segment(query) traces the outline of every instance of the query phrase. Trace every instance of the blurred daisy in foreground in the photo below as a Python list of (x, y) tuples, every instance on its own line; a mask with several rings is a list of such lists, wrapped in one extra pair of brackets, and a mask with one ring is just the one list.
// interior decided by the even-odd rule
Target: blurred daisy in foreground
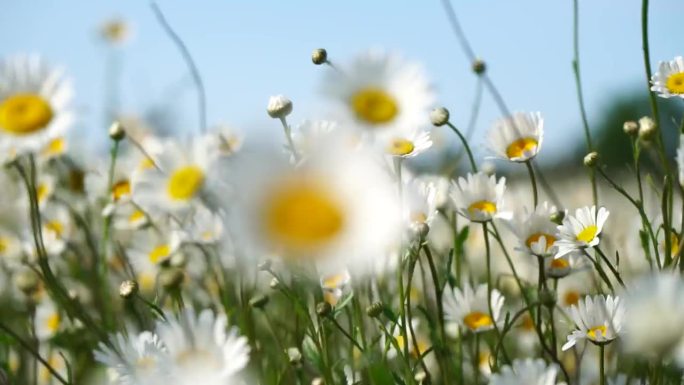
[(515, 249), (528, 255), (535, 256), (545, 257), (553, 255), (555, 251), (554, 245), (558, 237), (557, 225), (551, 221), (551, 215), (556, 212), (556, 208), (545, 201), (537, 206), (533, 212), (528, 212), (527, 208), (520, 214), (514, 216), (513, 220), (506, 222), (518, 238), (519, 246)]
[(593, 297), (587, 296), (584, 300), (580, 300), (578, 304), (571, 307), (570, 312), (571, 317), (578, 329), (574, 331), (567, 337), (568, 341), (563, 345), (562, 350), (567, 350), (571, 348), (580, 340), (586, 339), (596, 344), (604, 344), (610, 342), (616, 338), (622, 331), (625, 309), (621, 300), (619, 297), (597, 295)]
[(495, 175), (489, 176), (481, 172), (473, 174), (468, 173), (466, 178), (460, 177), (457, 182), (452, 182), (453, 186), (451, 196), (460, 214), (474, 222), (486, 222), (490, 221), (494, 218), (501, 218), (506, 219), (510, 218), (510, 213), (503, 211), (503, 195), (506, 187), (504, 176), (497, 181)]
[(160, 385), (169, 381), (161, 370), (160, 364), (165, 358), (166, 353), (163, 344), (155, 334), (146, 331), (136, 335), (132, 334), (125, 336), (119, 333), (110, 339), (115, 349), (100, 342), (94, 353), (95, 360), (106, 366), (109, 370), (110, 382), (115, 384), (138, 385)]
[(14, 156), (29, 152), (36, 153), (43, 149), (50, 141), (63, 135), (72, 123), (74, 117), (69, 105), (73, 94), (71, 83), (63, 77), (62, 71), (51, 68), (39, 56), (13, 56), (4, 59), (0, 64), (0, 159), (6, 161)]
[(660, 62), (658, 70), (651, 78), (651, 91), (657, 92), (659, 96), (664, 98), (677, 97), (684, 98), (684, 59), (682, 56), (678, 56), (670, 61)]
[(558, 228), (560, 239), (556, 242), (557, 250), (555, 258), (561, 257), (573, 251), (597, 246), (599, 243), (599, 236), (609, 215), (609, 211), (603, 207), (599, 208), (598, 213), (595, 206), (576, 209), (575, 216), (569, 215), (565, 217), (562, 224)]
[(508, 117), (497, 120), (488, 134), (488, 144), (491, 149), (497, 156), (510, 161), (517, 162), (525, 162), (535, 157), (540, 150), (542, 145), (543, 135), (543, 119), (539, 112), (531, 113), (515, 112), (512, 117)]
[(199, 138), (185, 145), (171, 139), (164, 143), (163, 150), (154, 160), (156, 167), (150, 167), (136, 174), (132, 185), (133, 201), (149, 212), (177, 213), (187, 212), (194, 203), (199, 203), (208, 198), (208, 192), (211, 181), (209, 177), (210, 168), (214, 159), (208, 151), (206, 138)]
[(395, 183), (376, 157), (362, 150), (350, 152), (322, 145), (297, 168), (293, 168), (281, 158), (275, 158), (276, 154), (264, 152), (243, 157), (231, 173), (237, 196), (227, 208), (230, 212), (231, 233), (235, 234), (243, 255), (260, 256), (276, 253), (289, 260), (314, 261), (334, 270), (348, 267), (351, 274), (364, 273), (381, 256), (385, 254), (397, 243), (400, 233), (400, 213)]
[(398, 56), (378, 51), (371, 51), (357, 57), (348, 67), (330, 71), (323, 85), (324, 93), (337, 102), (339, 109), (336, 116), (343, 126), (358, 127), (373, 136), (392, 134), (394, 130), (412, 129), (429, 125), (429, 112), (435, 98), (427, 79), (418, 65), (405, 62)]
[[(644, 357), (660, 359), (664, 357), (670, 357), (675, 351), (684, 352), (682, 348), (684, 333), (684, 281), (679, 274), (661, 273), (657, 274), (649, 274), (634, 280), (630, 286), (631, 290), (624, 294), (627, 311), (625, 319), (625, 329), (624, 344), (627, 351), (637, 353)], [(680, 357), (680, 363), (684, 363), (684, 353)]]
[(486, 284), (479, 285), (474, 292), (470, 284), (466, 283), (462, 291), (458, 287), (445, 291), (443, 299), (445, 318), (448, 321), (457, 323), (468, 330), (475, 333), (491, 330), (497, 324), (501, 321), (500, 316), (504, 301), (504, 298), (497, 289), (492, 289), (491, 296), (491, 315), (489, 310), (488, 293), (488, 289)]
[(207, 309), (196, 315), (192, 309), (186, 309), (177, 320), (171, 313), (166, 316), (168, 322), (157, 322), (156, 331), (168, 353), (168, 359), (163, 361), (162, 372), (167, 373), (174, 384), (185, 385), (205, 384), (210, 385), (221, 385), (233, 383), (239, 383), (238, 376), (240, 371), (248, 364), (250, 349), (247, 338), (239, 335), (236, 328), (228, 329), (227, 318), (224, 314), (215, 316), (212, 310)]
[(556, 377), (558, 373), (558, 367), (554, 364), (548, 365), (541, 359), (533, 359), (530, 358), (522, 360), (514, 360), (511, 366), (506, 365), (501, 368), (500, 372), (491, 375), (489, 385), (554, 385), (556, 381)]

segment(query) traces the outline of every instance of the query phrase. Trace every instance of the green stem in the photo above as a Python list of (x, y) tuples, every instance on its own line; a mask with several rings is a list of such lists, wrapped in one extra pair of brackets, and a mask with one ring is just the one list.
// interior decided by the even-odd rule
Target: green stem
[(533, 196), (533, 210), (535, 210), (538, 204), (538, 192), (536, 180), (534, 171), (532, 167), (531, 162), (530, 160), (529, 160), (525, 162), (525, 164), (529, 174), (530, 180), (532, 186)]
[(447, 124), (457, 135), (460, 139), (464, 148), (465, 149), (469, 159), (472, 171), (477, 173), (478, 169), (477, 166), (474, 160), (472, 152), (465, 137), (462, 134), (451, 122), (447, 122)]
[(605, 346), (606, 345), (603, 344), (599, 345), (600, 354), (599, 358), (600, 372), (600, 385), (605, 385)]

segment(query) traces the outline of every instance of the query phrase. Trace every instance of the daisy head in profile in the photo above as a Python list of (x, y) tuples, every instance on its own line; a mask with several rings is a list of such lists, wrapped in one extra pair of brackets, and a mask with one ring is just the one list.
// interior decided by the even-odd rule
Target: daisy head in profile
[(516, 112), (510, 117), (501, 118), (495, 122), (488, 135), (488, 145), (497, 157), (514, 162), (525, 162), (535, 157), (541, 149), (543, 137), (543, 127), (544, 121), (539, 112), (530, 113), (520, 112)]
[(429, 125), (428, 115), (435, 99), (432, 89), (420, 66), (406, 61), (394, 54), (375, 50), (360, 55), (347, 66), (329, 72), (323, 84), (324, 93), (336, 103), (336, 117), (343, 126), (356, 127), (372, 135), (381, 134), (399, 129), (408, 129)]
[(489, 308), (488, 289), (486, 284), (479, 285), (475, 290), (466, 282), (463, 289), (455, 288), (445, 291), (443, 301), (446, 321), (455, 322), (465, 329), (471, 332), (476, 333), (487, 331), (492, 329), (501, 322), (500, 317), (504, 302), (504, 298), (497, 289), (491, 290), (491, 314)]
[(490, 221), (494, 218), (500, 218), (507, 219), (511, 217), (509, 212), (503, 210), (503, 195), (506, 187), (504, 176), (497, 181), (495, 175), (489, 176), (483, 172), (479, 172), (474, 174), (468, 173), (467, 178), (460, 177), (457, 182), (452, 182), (452, 188), (451, 197), (459, 213), (473, 222), (486, 222)]
[(10, 56), (0, 61), (0, 159), (6, 161), (25, 153), (39, 153), (53, 140), (62, 136), (73, 123), (74, 115), (70, 104), (74, 93), (70, 81), (64, 77), (63, 72), (50, 66), (40, 56)]
[(546, 202), (538, 204), (534, 211), (530, 212), (525, 208), (522, 213), (515, 215), (511, 221), (506, 222), (517, 237), (519, 245), (516, 249), (530, 256), (548, 257), (553, 255), (556, 249), (555, 244), (558, 237), (557, 225), (551, 221), (551, 216), (556, 212), (556, 208)]
[(684, 98), (684, 57), (678, 56), (670, 61), (664, 61), (659, 63), (658, 71), (651, 77), (651, 91), (656, 92), (659, 96), (664, 98), (677, 97)]
[(567, 337), (568, 341), (563, 345), (562, 349), (567, 350), (573, 347), (577, 342), (585, 339), (597, 345), (606, 344), (616, 339), (622, 331), (624, 318), (625, 309), (623, 303), (619, 297), (597, 295), (593, 297), (588, 296), (581, 300), (570, 308), (570, 315), (577, 328)]
[(599, 236), (609, 215), (609, 211), (603, 207), (597, 209), (595, 206), (589, 207), (578, 208), (574, 215), (569, 215), (564, 218), (562, 225), (558, 226), (558, 232), (560, 239), (556, 242), (557, 250), (555, 258), (559, 258), (573, 251), (597, 246), (600, 241)]

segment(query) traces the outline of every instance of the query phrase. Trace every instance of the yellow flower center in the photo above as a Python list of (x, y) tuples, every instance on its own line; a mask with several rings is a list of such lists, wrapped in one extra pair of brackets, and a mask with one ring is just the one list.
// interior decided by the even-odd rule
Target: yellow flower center
[(170, 255), (171, 251), (169, 245), (164, 245), (157, 246), (149, 253), (148, 257), (150, 262), (156, 264), (166, 259)]
[(140, 286), (141, 291), (146, 292), (150, 292), (154, 289), (156, 281), (156, 277), (154, 274), (148, 273), (142, 273), (138, 275), (137, 280)]
[(115, 202), (131, 194), (131, 186), (129, 181), (124, 179), (113, 184), (111, 192), (112, 194), (112, 198)]
[(322, 284), (323, 288), (328, 289), (334, 289), (340, 287), (347, 279), (347, 274), (343, 273), (339, 273), (341, 274), (336, 274), (328, 276), (323, 279)]
[(580, 298), (580, 294), (578, 292), (574, 291), (570, 291), (566, 292), (563, 298), (563, 300), (566, 306), (570, 306), (579, 304), (578, 303)]
[(141, 170), (148, 170), (155, 167), (155, 164), (153, 160), (152, 159), (148, 157), (144, 157), (140, 162), (138, 166)]
[(58, 221), (50, 221), (44, 224), (45, 229), (51, 232), (57, 237), (61, 237), (64, 231), (64, 227), (63, 224)]
[(520, 325), (520, 328), (526, 331), (534, 331), (535, 327), (534, 322), (532, 318), (529, 314), (525, 314)]
[(0, 237), (0, 254), (2, 254), (6, 252), (9, 247), (9, 241), (8, 239), (4, 237)]
[(471, 204), (468, 208), (468, 212), (475, 215), (478, 211), (486, 213), (491, 215), (496, 213), (497, 208), (495, 203), (490, 201), (482, 200), (483, 201), (478, 201)]
[(592, 327), (592, 328), (588, 330), (587, 334), (592, 340), (596, 340), (597, 338), (597, 334), (600, 333), (600, 335), (604, 337), (606, 336), (607, 328), (604, 324), (600, 326)]
[(293, 251), (309, 251), (322, 246), (336, 238), (343, 230), (345, 222), (345, 215), (344, 208), (331, 192), (323, 186), (309, 181), (297, 181), (288, 183), (270, 195), (264, 207), (263, 218), (266, 233), (279, 244)]
[(410, 216), (410, 220), (415, 223), (424, 223), (426, 222), (428, 218), (426, 214), (422, 212), (415, 212)]
[(135, 210), (129, 215), (128, 219), (129, 223), (135, 223), (141, 221), (145, 219), (145, 215), (143, 211), (139, 210)]
[(569, 267), (569, 261), (564, 258), (556, 258), (558, 259), (553, 259), (550, 264), (550, 267), (554, 269), (564, 269)]
[(61, 322), (61, 318), (59, 314), (55, 312), (48, 317), (46, 321), (46, 326), (49, 331), (53, 333), (56, 332), (59, 327)]
[(523, 157), (527, 153), (535, 151), (538, 145), (537, 139), (532, 138), (522, 138), (513, 142), (508, 146), (506, 150), (506, 154), (509, 159), (514, 159)]
[(52, 140), (44, 147), (42, 152), (44, 156), (55, 156), (63, 154), (66, 150), (66, 140), (63, 138), (56, 138)]
[(543, 233), (539, 232), (541, 233), (536, 233), (529, 236), (525, 242), (525, 244), (529, 247), (530, 247), (535, 243), (539, 242), (539, 241), (542, 237), (545, 239), (546, 243), (546, 251), (548, 251), (548, 249), (552, 247), (556, 240), (557, 239), (553, 236), (549, 234)]
[(680, 73), (675, 73), (669, 76), (666, 81), (666, 87), (668, 91), (674, 94), (684, 94), (684, 72), (678, 72)]
[(395, 99), (385, 91), (379, 88), (369, 87), (357, 91), (351, 98), (351, 107), (358, 118), (372, 125), (378, 125), (387, 123), (393, 120), (399, 112), (399, 108)]
[(167, 191), (171, 199), (185, 201), (193, 198), (202, 187), (204, 183), (205, 177), (204, 173), (198, 166), (185, 166), (174, 171), (169, 178), (167, 186)]
[(53, 111), (49, 103), (41, 96), (34, 94), (27, 93), (25, 94), (17, 94), (9, 97), (0, 103), (0, 128), (9, 133), (15, 135), (25, 135), (34, 133), (43, 129), (53, 120)]
[(488, 327), (492, 326), (493, 324), (492, 318), (487, 314), (475, 311), (468, 314), (464, 317), (464, 323), (468, 328), (472, 330), (476, 330), (481, 328)]
[(398, 139), (393, 139), (387, 149), (387, 152), (392, 155), (399, 156), (404, 156), (410, 154), (414, 151), (415, 147), (413, 142), (405, 139), (397, 138)]
[(583, 229), (577, 236), (577, 240), (582, 242), (589, 243), (595, 238), (598, 231), (598, 227), (595, 225), (590, 225)]
[(50, 193), (50, 188), (44, 183), (39, 183), (39, 184), (36, 189), (37, 200), (39, 203), (43, 203), (46, 200)]
[[(670, 245), (671, 255), (674, 256), (678, 255), (680, 249), (679, 248), (679, 242), (680, 242), (679, 238), (677, 234), (673, 232), (672, 231), (670, 235), (670, 239), (671, 247)], [(665, 245), (663, 243), (663, 249)]]

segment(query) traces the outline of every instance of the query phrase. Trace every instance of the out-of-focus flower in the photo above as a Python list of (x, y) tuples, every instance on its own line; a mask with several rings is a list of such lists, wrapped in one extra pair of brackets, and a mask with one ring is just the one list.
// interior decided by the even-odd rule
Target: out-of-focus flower
[(138, 385), (160, 385), (168, 382), (167, 374), (162, 371), (161, 363), (166, 359), (166, 349), (158, 336), (150, 332), (146, 331), (139, 334), (125, 336), (119, 333), (110, 338), (113, 347), (100, 343), (94, 354), (94, 359), (109, 368), (110, 381), (115, 384)]
[(100, 34), (103, 39), (107, 42), (113, 44), (122, 44), (129, 38), (131, 34), (131, 30), (129, 24), (123, 19), (118, 18), (114, 18), (106, 21), (101, 25), (100, 30)]
[(513, 162), (525, 162), (535, 157), (541, 149), (543, 138), (543, 119), (540, 112), (531, 113), (515, 112), (512, 117), (507, 117), (497, 120), (494, 124), (488, 135), (488, 145), (497, 156)]
[(491, 315), (489, 309), (488, 292), (488, 288), (486, 284), (479, 285), (474, 292), (470, 284), (466, 283), (462, 291), (458, 288), (445, 291), (443, 299), (445, 318), (448, 321), (457, 323), (468, 330), (475, 333), (481, 332), (493, 329), (495, 324), (499, 324), (501, 312), (504, 302), (504, 298), (497, 289), (492, 289), (491, 294)]
[(657, 92), (659, 96), (664, 98), (677, 97), (684, 98), (684, 59), (682, 56), (678, 56), (673, 59), (675, 60), (660, 62), (658, 70), (651, 78), (651, 91)]
[(63, 327), (64, 321), (59, 309), (51, 300), (46, 299), (37, 306), (35, 316), (35, 329), (36, 337), (41, 341), (46, 340), (52, 337)]
[(558, 371), (558, 367), (554, 364), (548, 365), (541, 359), (532, 359), (528, 358), (523, 360), (514, 360), (511, 366), (506, 365), (502, 367), (499, 373), (495, 373), (491, 375), (489, 384), (493, 385), (551, 385), (555, 384)]

